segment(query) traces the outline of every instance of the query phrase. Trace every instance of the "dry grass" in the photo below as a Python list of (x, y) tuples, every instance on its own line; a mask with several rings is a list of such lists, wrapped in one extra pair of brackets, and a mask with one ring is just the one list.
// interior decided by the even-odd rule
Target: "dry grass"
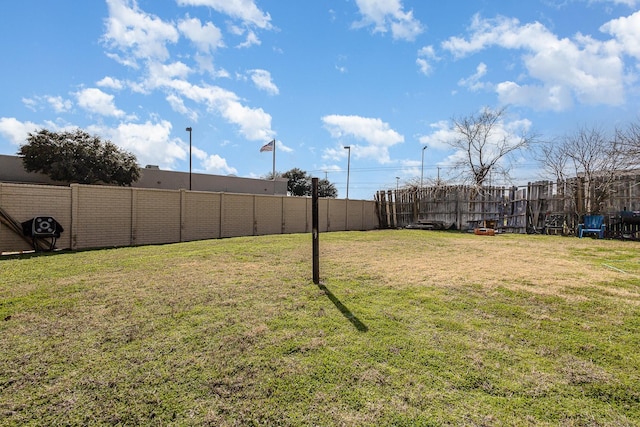
[(0, 266), (0, 425), (620, 425), (640, 425), (640, 247), (639, 243), (541, 236), (482, 236), (405, 230), (320, 235), (322, 286), (311, 284), (311, 240), (309, 235), (268, 236), (3, 259)]

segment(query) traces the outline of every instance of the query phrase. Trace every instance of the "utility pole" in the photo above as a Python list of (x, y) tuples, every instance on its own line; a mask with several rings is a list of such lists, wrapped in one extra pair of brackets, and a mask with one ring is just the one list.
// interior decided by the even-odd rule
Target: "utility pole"
[(350, 198), (349, 197), (349, 186), (350, 166), (350, 157), (351, 147), (349, 146), (344, 146), (343, 148), (348, 150), (348, 161), (347, 178), (346, 195), (346, 199)]

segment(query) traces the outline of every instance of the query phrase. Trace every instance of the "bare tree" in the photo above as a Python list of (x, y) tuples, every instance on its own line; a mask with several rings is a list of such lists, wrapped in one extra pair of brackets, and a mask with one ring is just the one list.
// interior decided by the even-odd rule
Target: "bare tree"
[(569, 170), (569, 157), (566, 152), (565, 146), (561, 140), (552, 140), (540, 144), (539, 149), (535, 157), (542, 167), (542, 175), (547, 178), (552, 175), (557, 181), (564, 181), (568, 178)]
[(625, 157), (618, 138), (610, 138), (601, 129), (594, 127), (583, 127), (577, 129), (574, 133), (568, 134), (558, 140), (542, 145), (538, 159), (546, 173), (554, 176), (559, 182), (570, 182), (565, 190), (571, 199), (576, 215), (580, 216), (589, 213), (596, 214), (601, 212), (612, 193), (614, 180), (625, 165)]
[(625, 129), (616, 129), (616, 139), (619, 146), (623, 153), (625, 163), (628, 168), (640, 168), (640, 121), (630, 123)]
[(458, 150), (460, 157), (454, 166), (460, 170), (460, 176), (472, 182), (475, 186), (480, 187), (486, 182), (492, 173), (502, 174), (508, 177), (510, 166), (507, 160), (507, 156), (530, 145), (536, 139), (533, 134), (528, 133), (526, 129), (512, 129), (503, 122), (506, 115), (506, 107), (496, 110), (485, 108), (476, 114), (467, 117), (453, 118), (453, 130), (456, 135), (454, 139), (447, 141), (449, 145)]

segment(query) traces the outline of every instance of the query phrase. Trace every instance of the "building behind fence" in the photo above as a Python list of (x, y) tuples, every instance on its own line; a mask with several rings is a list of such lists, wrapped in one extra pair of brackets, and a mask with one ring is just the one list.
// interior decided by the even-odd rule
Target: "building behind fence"
[[(0, 207), (17, 221), (22, 222), (41, 215), (53, 216), (65, 229), (56, 244), (59, 249), (79, 249), (169, 243), (230, 237), (311, 232), (311, 198), (177, 190), (164, 190), (106, 186), (96, 186), (73, 184), (69, 187), (0, 183)], [(370, 230), (378, 227), (374, 201), (334, 199), (319, 199), (319, 231)], [(0, 223), (0, 253), (32, 249), (27, 241)]]
[[(582, 189), (587, 187), (579, 177), (562, 182), (542, 181), (530, 183), (525, 187), (483, 187), (479, 189), (471, 186), (437, 186), (381, 191), (376, 193), (376, 209), (381, 228), (391, 228), (411, 226), (434, 228), (466, 230), (482, 227), (494, 228), (502, 232), (519, 233), (543, 232), (551, 234), (573, 234), (584, 215), (591, 209), (589, 196)], [(610, 195), (598, 209), (599, 213), (605, 217), (609, 236), (632, 234), (635, 238), (640, 238), (640, 225), (632, 221), (628, 225), (623, 218), (632, 212), (640, 223), (640, 173), (619, 175), (611, 186)]]

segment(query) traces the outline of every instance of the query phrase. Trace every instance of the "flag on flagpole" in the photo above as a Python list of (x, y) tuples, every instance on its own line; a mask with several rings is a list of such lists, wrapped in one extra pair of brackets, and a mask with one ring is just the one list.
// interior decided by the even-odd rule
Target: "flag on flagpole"
[(268, 143), (264, 145), (260, 148), (260, 152), (271, 151), (275, 150), (274, 149), (275, 140), (273, 140)]

